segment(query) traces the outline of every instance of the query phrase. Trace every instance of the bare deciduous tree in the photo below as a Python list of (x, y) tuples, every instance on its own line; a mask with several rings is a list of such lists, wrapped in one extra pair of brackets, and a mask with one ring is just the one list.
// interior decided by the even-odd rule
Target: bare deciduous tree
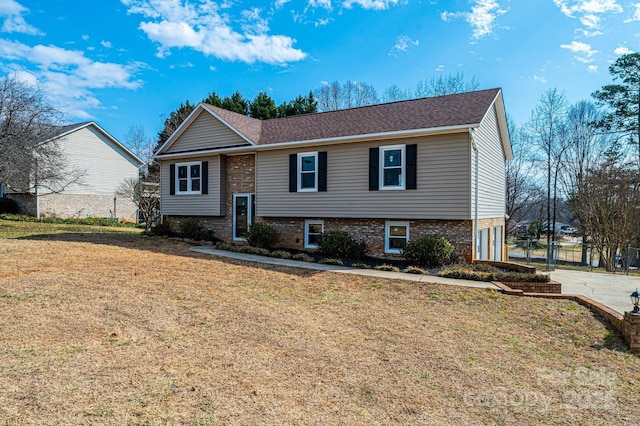
[(136, 178), (126, 178), (119, 186), (116, 191), (116, 195), (129, 199), (137, 206), (139, 214), (140, 221), (145, 224), (145, 229), (149, 230), (155, 221), (159, 214), (160, 200), (159, 184), (155, 182), (146, 182)]
[(14, 74), (0, 79), (0, 181), (16, 191), (28, 191), (37, 186), (53, 192), (61, 192), (71, 184), (80, 182), (85, 171), (68, 165), (61, 143), (53, 138), (60, 133), (62, 114), (47, 102), (45, 91), (19, 80)]
[(630, 162), (625, 161), (623, 156), (613, 148), (607, 153), (605, 161), (593, 168), (588, 170), (587, 176), (579, 183), (579, 187), (570, 199), (570, 205), (589, 234), (591, 242), (600, 255), (600, 266), (604, 266), (607, 271), (613, 271), (615, 267), (615, 256), (618, 251), (637, 239), (640, 232), (640, 216), (637, 211), (640, 206), (640, 185), (638, 172)]
[(460, 72), (452, 74), (441, 75), (437, 77), (433, 77), (428, 81), (422, 81), (418, 82), (415, 93), (415, 98), (449, 95), (477, 90), (480, 85), (477, 79), (473, 76), (470, 81), (465, 79), (464, 73)]
[(349, 108), (371, 105), (378, 103), (379, 101), (377, 93), (374, 87), (366, 83), (361, 83), (349, 80), (342, 85), (337, 81), (330, 83), (324, 84), (319, 88), (315, 90), (314, 94), (317, 99), (318, 104), (317, 106), (319, 111), (331, 111)]

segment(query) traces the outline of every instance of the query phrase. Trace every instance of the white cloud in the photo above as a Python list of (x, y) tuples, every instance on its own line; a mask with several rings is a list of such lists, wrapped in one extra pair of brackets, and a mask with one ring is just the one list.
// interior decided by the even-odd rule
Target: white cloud
[(111, 48), (112, 46), (111, 42), (103, 40), (102, 42), (101, 40), (101, 45), (106, 48)]
[(461, 18), (470, 24), (473, 30), (472, 38), (476, 40), (484, 37), (493, 34), (495, 25), (496, 18), (506, 13), (507, 9), (502, 9), (497, 0), (475, 0), (470, 12), (448, 12), (446, 11), (441, 14), (441, 19), (447, 22), (453, 19)]
[(535, 75), (534, 75), (529, 78), (533, 80), (533, 81), (538, 82), (544, 84), (548, 83), (547, 79), (541, 76)]
[(614, 54), (619, 55), (623, 55), (633, 53), (633, 51), (628, 48), (624, 46), (621, 46), (614, 49)]
[(598, 65), (589, 65), (587, 68), (588, 72), (591, 73), (596, 73), (598, 70)]
[(2, 0), (0, 3), (0, 17), (4, 18), (4, 22), (1, 28), (1, 31), (11, 33), (21, 33), (35, 35), (43, 34), (38, 29), (27, 23), (23, 16), (24, 12), (25, 14), (29, 10), (14, 0)]
[(440, 72), (444, 70), (445, 68), (445, 66), (441, 64), (442, 65), (438, 65), (435, 70), (436, 72)]
[(106, 88), (121, 88), (134, 90), (142, 86), (141, 81), (134, 79), (134, 74), (141, 64), (124, 65), (106, 62), (97, 62), (87, 58), (83, 52), (75, 50), (69, 50), (51, 45), (47, 46), (43, 45), (30, 46), (17, 42), (0, 39), (0, 56), (6, 61), (11, 61), (14, 68), (21, 69), (23, 73), (31, 75), (30, 79), (34, 79), (41, 83), (55, 105), (68, 114), (76, 118), (87, 118), (91, 116), (88, 110), (102, 107), (99, 101), (94, 94), (94, 90)]
[(275, 8), (277, 9), (280, 8), (291, 1), (292, 0), (276, 0), (275, 4)]
[(586, 63), (589, 63), (593, 61), (592, 56), (599, 52), (596, 50), (592, 49), (591, 45), (586, 43), (580, 42), (574, 40), (569, 44), (564, 44), (560, 45), (561, 48), (569, 50), (577, 55), (574, 57), (579, 61)]
[(400, 35), (402, 36), (397, 37), (394, 46), (390, 49), (389, 55), (396, 56), (401, 52), (405, 52), (412, 46), (419, 46), (419, 40), (413, 40), (409, 37), (405, 35)]
[(371, 10), (384, 10), (388, 9), (392, 5), (397, 5), (399, 0), (346, 0), (342, 3), (344, 7), (349, 9), (353, 7), (354, 4), (358, 5), (364, 9)]
[(634, 11), (632, 17), (628, 19), (625, 20), (624, 23), (628, 23), (638, 21), (640, 21), (640, 3), (636, 3), (633, 7), (634, 7)]
[(313, 8), (319, 8), (317, 7), (323, 8), (328, 10), (332, 10), (332, 7), (331, 0), (309, 0), (308, 7)]
[(623, 8), (618, 4), (617, 0), (553, 0), (554, 3), (566, 17), (577, 18), (586, 29), (581, 32), (587, 36), (595, 36), (602, 35), (602, 31), (597, 31), (601, 26), (601, 16), (611, 13), (619, 13), (623, 12)]
[[(212, 0), (202, 0), (198, 2), (188, 2), (184, 0), (120, 0), (128, 9), (128, 14), (140, 14), (146, 19), (138, 26), (151, 40), (159, 44), (157, 56), (162, 57), (169, 55), (172, 48), (189, 48), (209, 56), (214, 56), (220, 59), (250, 63), (259, 62), (282, 64), (303, 59), (308, 55), (301, 50), (293, 47), (295, 40), (285, 35), (270, 35), (267, 21), (260, 18), (260, 10), (256, 8), (243, 11), (240, 17), (234, 17), (220, 11), (223, 7)], [(233, 28), (232, 23), (240, 22), (241, 27), (240, 31)]]

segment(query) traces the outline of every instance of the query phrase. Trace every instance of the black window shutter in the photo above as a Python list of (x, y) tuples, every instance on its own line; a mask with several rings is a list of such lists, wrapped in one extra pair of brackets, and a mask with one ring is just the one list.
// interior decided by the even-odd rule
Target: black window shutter
[(379, 147), (375, 147), (370, 149), (369, 154), (369, 190), (379, 190)]
[(202, 162), (201, 171), (201, 193), (204, 194), (208, 194), (208, 161), (204, 161)]
[(327, 191), (327, 151), (323, 152), (318, 152), (318, 191)]
[(175, 179), (175, 175), (176, 171), (175, 168), (175, 164), (170, 164), (169, 168), (170, 172), (170, 183), (169, 194), (171, 195), (175, 195), (175, 185), (176, 187)]
[(297, 154), (290, 154), (289, 163), (289, 192), (297, 192)]
[(413, 190), (417, 189), (417, 144), (406, 145), (406, 190)]

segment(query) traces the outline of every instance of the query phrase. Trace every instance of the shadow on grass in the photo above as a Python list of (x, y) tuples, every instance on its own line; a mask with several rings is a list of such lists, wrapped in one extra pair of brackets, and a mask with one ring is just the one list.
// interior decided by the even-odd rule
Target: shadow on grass
[(322, 272), (314, 270), (242, 260), (191, 251), (188, 249), (196, 244), (191, 242), (173, 238), (125, 233), (61, 233), (59, 234), (43, 234), (33, 235), (16, 238), (18, 240), (40, 240), (64, 242), (76, 242), (117, 247), (134, 250), (138, 250), (197, 259), (209, 259), (239, 266), (256, 267), (267, 270), (303, 277), (309, 277)]

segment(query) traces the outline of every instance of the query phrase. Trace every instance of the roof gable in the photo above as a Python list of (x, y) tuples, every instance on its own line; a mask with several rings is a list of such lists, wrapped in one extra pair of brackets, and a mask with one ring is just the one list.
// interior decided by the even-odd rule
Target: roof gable
[(129, 158), (139, 165), (142, 165), (144, 162), (126, 147), (111, 135), (94, 122), (84, 122), (80, 123), (63, 126), (60, 126), (52, 138), (40, 143), (46, 143), (53, 140), (59, 140), (73, 133), (85, 128), (90, 127), (94, 128), (94, 129), (108, 140), (113, 143), (116, 150), (122, 155)]

